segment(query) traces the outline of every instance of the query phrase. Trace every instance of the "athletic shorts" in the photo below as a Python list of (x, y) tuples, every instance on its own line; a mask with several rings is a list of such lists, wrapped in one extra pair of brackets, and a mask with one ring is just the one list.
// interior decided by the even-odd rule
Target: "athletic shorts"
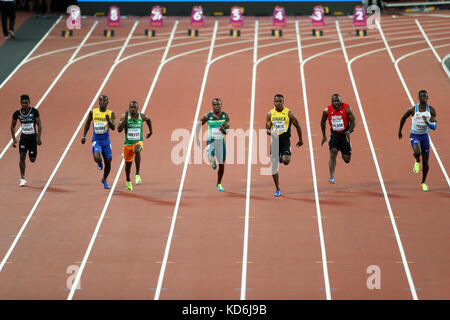
[(410, 133), (410, 140), (411, 146), (414, 146), (414, 144), (419, 144), (420, 148), (422, 154), (429, 154), (429, 147), (430, 143), (429, 136), (428, 134), (416, 134)]
[(223, 164), (225, 162), (226, 158), (226, 148), (225, 139), (213, 139), (207, 141), (207, 146), (206, 151), (208, 156), (215, 156), (219, 164)]
[(135, 154), (135, 147), (136, 145), (140, 145), (141, 147), (141, 151), (142, 151), (144, 146), (143, 141), (139, 141), (131, 145), (124, 145), (123, 147), (123, 151), (124, 161), (127, 162), (132, 162)]
[(273, 135), (271, 141), (271, 149), (270, 153), (272, 156), (272, 150), (275, 150), (275, 155), (277, 159), (284, 155), (288, 155), (291, 156), (290, 137), (278, 135)]
[(29, 152), (29, 157), (32, 158), (36, 158), (37, 156), (37, 139), (36, 141), (37, 136), (35, 134), (29, 135), (21, 134), (19, 141), (19, 152), (20, 154)]
[(107, 139), (92, 140), (92, 152), (94, 153), (98, 152), (102, 154), (104, 158), (108, 159), (112, 159), (112, 150), (110, 140), (109, 138)]
[(343, 155), (351, 155), (351, 143), (347, 141), (346, 135), (345, 132), (340, 133), (332, 132), (331, 135), (329, 142), (329, 149), (335, 148), (338, 150), (340, 150)]

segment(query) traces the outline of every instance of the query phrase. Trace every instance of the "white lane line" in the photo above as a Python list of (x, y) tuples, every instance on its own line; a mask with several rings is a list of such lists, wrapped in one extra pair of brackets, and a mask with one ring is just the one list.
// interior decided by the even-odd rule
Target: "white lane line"
[(252, 86), (249, 130), (249, 136), (248, 159), (247, 170), (246, 197), (245, 210), (244, 236), (243, 245), (243, 253), (242, 266), (241, 285), (240, 300), (246, 300), (246, 284), (247, 272), (248, 250), (249, 215), (250, 213), (250, 199), (251, 177), (251, 168), (253, 152), (253, 138), (254, 116), (256, 93), (256, 77), (258, 49), (258, 19), (255, 23), (253, 54)]
[(393, 63), (395, 62), (395, 59), (388, 45), (387, 46), (387, 41), (385, 37), (381, 27), (378, 21), (376, 19), (375, 21), (377, 26), (380, 34), (386, 47), (388, 53)]
[[(396, 59), (398, 60), (392, 60), (392, 63), (393, 62), (398, 75), (403, 86), (404, 90), (407, 95), (409, 100), (410, 100), (411, 105), (415, 105), (414, 99), (412, 97), (410, 91), (407, 86), (403, 76), (399, 68), (398, 64), (400, 60), (401, 59)], [(446, 170), (442, 162), (433, 142), (431, 137), (429, 137), (430, 143), (431, 148), (434, 154), (442, 172), (446, 179), (448, 185), (450, 186), (450, 180)], [(391, 52), (389, 45), (386, 40), (384, 43), (388, 52)], [(382, 29), (380, 27), (379, 31), (383, 38), (384, 36)]]
[(416, 19), (415, 21), (423, 36), (427, 42), (431, 49), (434, 54), (439, 62), (440, 64), (442, 61), (438, 54), (434, 48), (426, 34), (421, 25), (419, 21)]
[(41, 44), (47, 37), (56, 26), (62, 18), (62, 16), (60, 16), (55, 22), (52, 26), (47, 32), (41, 39), (33, 48), (21, 62), (16, 67), (9, 75), (0, 85), (0, 89), (4, 88), (3, 87), (18, 70), (20, 67), (28, 61), (28, 59)]
[(154, 297), (154, 300), (159, 300), (161, 290), (168, 258), (177, 216), (179, 207), (186, 174), (189, 163), (193, 142), (195, 130), (203, 98), (204, 91), (206, 84), (214, 46), (215, 42), (218, 25), (218, 20), (215, 21), (213, 34), (212, 35), (210, 47), (207, 60), (207, 64), (205, 69), (195, 114), (190, 136), (189, 143), (183, 168), (182, 175), (180, 183), (175, 206), (171, 222), (171, 224), (167, 242), (166, 241), (166, 245), (159, 275)]
[(133, 27), (123, 47), (110, 70), (92, 101), (91, 104), (85, 113), (70, 141), (67, 145), (52, 173), (30, 212), (27, 217), (21, 228), (0, 264), (0, 270), (1, 272), (8, 259), (25, 229), (44, 195), (48, 188), (66, 155), (72, 144), (79, 132), (92, 107), (96, 101), (99, 95), (103, 89), (116, 65), (118, 60), (124, 51), (129, 40), (136, 27), (138, 22), (136, 22)]
[[(348, 71), (359, 109), (368, 141), (372, 155), (378, 177), (382, 190), (385, 201), (387, 207), (397, 243), (400, 253), (403, 265), (405, 271), (412, 296), (414, 300), (418, 300), (415, 286), (411, 275), (406, 257), (397, 227), (392, 210), (389, 198), (387, 194), (386, 189), (381, 171), (379, 165), (377, 156), (373, 144), (366, 120), (365, 115), (357, 88), (352, 69), (351, 68), (351, 62), (349, 62), (346, 54), (343, 55), (346, 57), (346, 62)], [(339, 24), (336, 20), (336, 27), (338, 31), (342, 49), (344, 53), (346, 50), (339, 27)]]
[[(125, 163), (123, 158), (115, 177), (113, 184), (111, 188), (99, 219), (87, 249), (84, 256), (81, 264), (73, 283), (69, 294), (66, 300), (72, 300), (81, 277), (85, 267), (94, 244), (96, 238), (99, 231), (110, 202), (116, 187)], [(163, 54), (161, 60), (146, 97), (142, 111), (145, 112), (149, 103), (150, 98), (153, 92), (160, 75), (162, 68), (167, 61), (166, 58), (168, 54), (170, 48), (179, 22), (176, 20), (173, 27), (172, 31)], [(120, 63), (120, 59), (117, 59), (117, 62)]]
[[(34, 106), (37, 110), (39, 107), (53, 88), (58, 82), (64, 73), (74, 60), (75, 57), (81, 49), (93, 31), (98, 22), (96, 21), (93, 25), (90, 30), (85, 37), (78, 47), (74, 52), (67, 63), (55, 78), (44, 94), (40, 99), (36, 105)], [(10, 139), (9, 143), (6, 146), (0, 154), (0, 159), (2, 159), (4, 155), (9, 148), (12, 144), (14, 139)], [(20, 128), (16, 131), (15, 135), (16, 139), (17, 137), (21, 131), (21, 127), (18, 127)]]
[(310, 153), (310, 157), (313, 181), (314, 192), (318, 226), (320, 243), (322, 260), (322, 264), (326, 297), (327, 300), (331, 300), (331, 294), (329, 277), (327, 263), (327, 259), (325, 243), (323, 231), (321, 212), (318, 191), (316, 172), (312, 139), (309, 114), (308, 101), (306, 87), (306, 81), (305, 79), (304, 64), (311, 60), (303, 61), (301, 51), (301, 45), (300, 34), (298, 30), (298, 23), (296, 23), (297, 31), (298, 43), (297, 47), (299, 54), (300, 73), (301, 77), (302, 88), (304, 105), (305, 111), (305, 120), (307, 128), (309, 149)]

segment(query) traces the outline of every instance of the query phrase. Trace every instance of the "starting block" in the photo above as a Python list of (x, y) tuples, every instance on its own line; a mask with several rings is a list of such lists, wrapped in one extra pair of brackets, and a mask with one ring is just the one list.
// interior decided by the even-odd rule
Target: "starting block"
[(323, 30), (312, 29), (312, 35), (318, 37), (319, 37), (323, 36)]
[(114, 30), (111, 30), (107, 29), (109, 30), (104, 30), (104, 36), (108, 38), (116, 36), (115, 35), (115, 34)]
[(231, 31), (230, 29), (230, 34), (228, 34), (234, 38), (242, 36), (241, 35), (240, 30), (232, 29)]
[(195, 30), (189, 29), (188, 32), (188, 36), (191, 37), (196, 37), (200, 34), (199, 33), (198, 29), (193, 29)]
[(150, 37), (148, 38), (152, 37), (155, 37), (156, 35), (156, 31), (154, 30), (150, 30), (146, 29), (145, 32), (145, 36)]
[(282, 30), (278, 29), (272, 29), (271, 31), (271, 35), (274, 37), (279, 38), (277, 37), (282, 37)]
[(367, 30), (356, 29), (356, 36), (362, 37), (367, 36)]
[(73, 31), (71, 30), (64, 30), (61, 32), (61, 36), (66, 38), (74, 36), (73, 35)]

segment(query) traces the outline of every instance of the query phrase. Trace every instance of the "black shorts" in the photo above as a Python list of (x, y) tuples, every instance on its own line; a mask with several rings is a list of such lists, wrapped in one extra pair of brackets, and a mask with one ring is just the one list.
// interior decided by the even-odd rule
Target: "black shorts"
[(291, 153), (290, 140), (289, 138), (281, 138), (279, 142), (279, 156), (285, 155), (289, 155), (290, 157)]
[(329, 149), (336, 148), (336, 149), (341, 151), (342, 154), (347, 155), (351, 155), (351, 144), (347, 141), (345, 133), (346, 132), (340, 133), (333, 132), (330, 137), (329, 144)]
[(19, 151), (21, 154), (24, 153), (26, 154), (28, 150), (30, 158), (36, 158), (37, 156), (37, 144), (36, 135), (26, 135), (22, 134), (19, 140)]

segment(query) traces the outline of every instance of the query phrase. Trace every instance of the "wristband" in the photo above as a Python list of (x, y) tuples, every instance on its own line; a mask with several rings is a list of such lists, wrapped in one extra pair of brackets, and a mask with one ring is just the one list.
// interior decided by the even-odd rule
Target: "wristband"
[(431, 122), (433, 123), (429, 123), (427, 124), (430, 129), (435, 130), (436, 130), (437, 125), (436, 122)]

